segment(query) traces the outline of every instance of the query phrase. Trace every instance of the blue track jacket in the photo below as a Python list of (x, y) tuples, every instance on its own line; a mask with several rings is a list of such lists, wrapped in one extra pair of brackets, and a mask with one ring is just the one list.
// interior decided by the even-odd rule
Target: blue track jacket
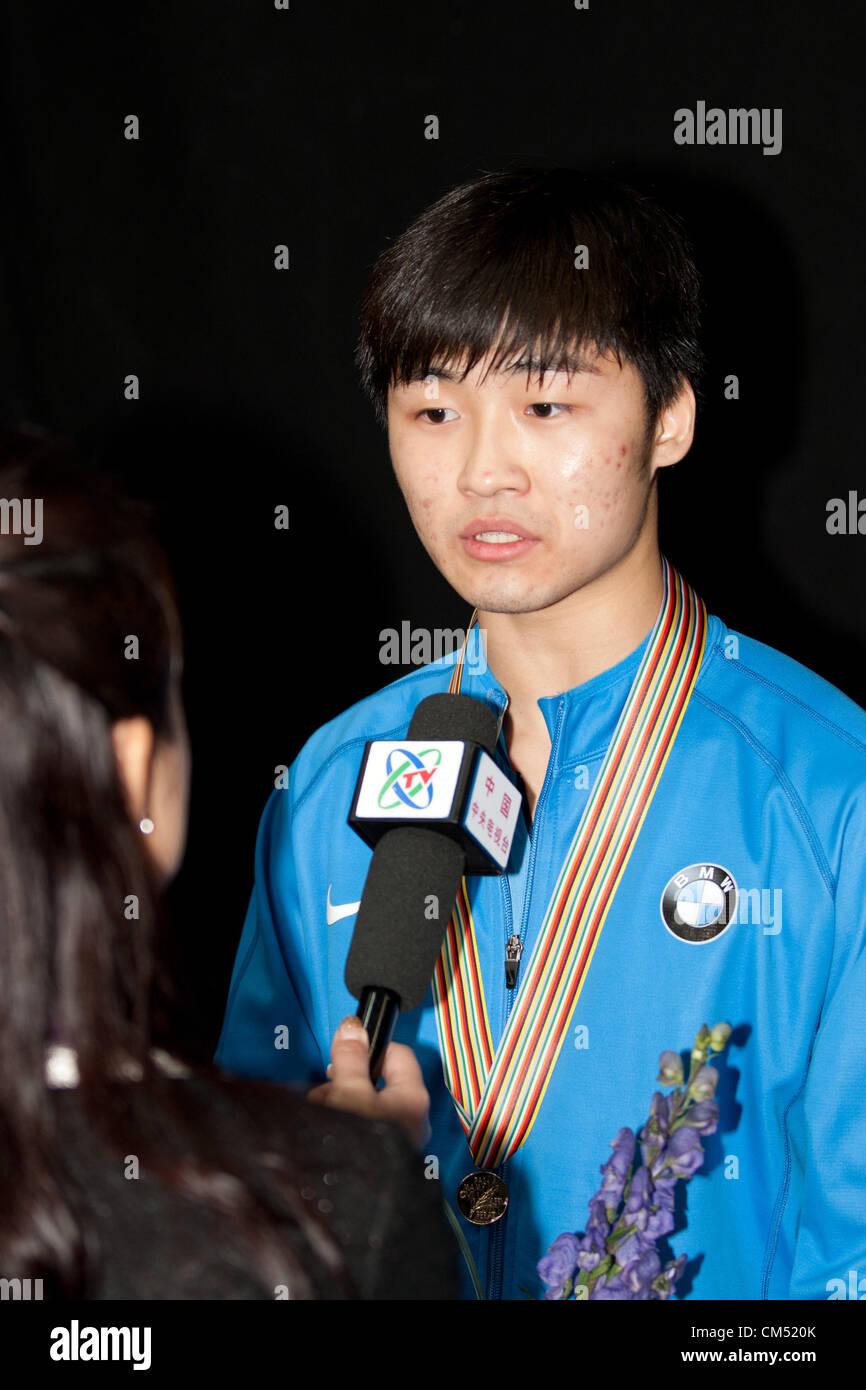
[[(523, 1146), (499, 1169), (511, 1192), (507, 1215), (480, 1229), (460, 1220), (490, 1299), (544, 1295), (535, 1264), (562, 1231), (581, 1232), (616, 1131), (645, 1123), (663, 1049), (687, 1052), (700, 1025), (728, 1021), (735, 1031), (719, 1065), (720, 1130), (705, 1140), (706, 1162), (685, 1188), (685, 1205), (669, 1248), (690, 1257), (677, 1296), (704, 1300), (866, 1298), (866, 714), (841, 692), (797, 662), (710, 617), (702, 667), (676, 740), (603, 929), (538, 1116)], [(420, 700), (448, 687), (454, 654), (412, 672), (340, 714), (310, 737), (265, 808), (257, 837), (254, 888), (236, 959), (216, 1062), (251, 1077), (315, 1084), (322, 1081), (339, 1020), (358, 1006), (344, 985), (344, 964), (372, 852), (345, 823), (367, 740), (403, 737)], [(539, 701), (553, 745), (530, 832), (522, 819), (507, 875), (467, 878), (492, 1039), (497, 1046), (516, 992), (505, 989), (505, 944), (513, 933), (524, 943), (518, 990), (555, 884), (647, 643), (581, 686)], [(395, 1038), (415, 1049), (430, 1093), (432, 1134), (422, 1158), (454, 1208), (457, 1185), (475, 1167), (443, 1076), (431, 993), (421, 1007), (399, 1018)], [(701, 880), (731, 877), (738, 892), (733, 922), (712, 938), (691, 940), (663, 910), (665, 890), (684, 871), (684, 920), (699, 927), (713, 918), (712, 892)], [(464, 669), (462, 691), (502, 711), (506, 692), (482, 663)]]

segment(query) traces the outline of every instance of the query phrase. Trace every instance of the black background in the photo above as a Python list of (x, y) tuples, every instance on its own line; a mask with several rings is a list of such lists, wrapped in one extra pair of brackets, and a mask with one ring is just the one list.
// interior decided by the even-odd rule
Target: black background
[[(427, 203), (478, 172), (520, 162), (607, 170), (653, 193), (686, 219), (706, 288), (707, 399), (690, 455), (662, 481), (662, 548), (728, 625), (790, 653), (866, 705), (864, 588), (866, 536), (827, 534), (827, 500), (866, 488), (862, 451), (862, 108), (855, 5), (739, 1), (696, 8), (693, 0), (592, 0), (585, 11), (564, 0), (351, 4), (314, 0), (160, 3), (96, 5), (17, 4), (2, 6), (3, 215), (0, 219), (0, 404), (5, 424), (34, 423), (72, 435), (159, 504), (160, 526), (180, 587), (187, 643), (185, 691), (195, 761), (188, 854), (170, 897), (179, 946), (178, 971), (199, 1010), (202, 1047), (214, 1045), (252, 879), (255, 830), (275, 774), (318, 725), (402, 672), (378, 661), (383, 627), (462, 627), (469, 613), (425, 557), (391, 474), (386, 441), (358, 387), (352, 360), (361, 288), (376, 255)], [(754, 146), (679, 147), (673, 142), (674, 110), (707, 106), (783, 108), (783, 151), (770, 157)], [(126, 374), (140, 376), (141, 400), (123, 400)], [(274, 531), (273, 507), (290, 507), (290, 530)], [(274, 269), (274, 246), (288, 244), (291, 269)], [(726, 374), (739, 376), (740, 400), (723, 399)], [(140, 117), (139, 141), (123, 138), (126, 115)], [(440, 118), (439, 140), (423, 138), (428, 114)]]

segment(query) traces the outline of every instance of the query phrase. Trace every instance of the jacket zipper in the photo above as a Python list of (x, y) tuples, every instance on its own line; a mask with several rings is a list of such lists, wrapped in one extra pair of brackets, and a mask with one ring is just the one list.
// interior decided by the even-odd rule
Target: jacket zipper
[[(530, 844), (530, 853), (518, 939), (522, 953), (537, 854), (539, 815), (547, 799), (552, 769), (556, 762), (565, 706), (565, 701), (560, 698), (551, 750), (545, 776), (536, 807)], [(487, 1273), (487, 1300), (502, 1300), (505, 1227), (508, 1216), (508, 1212), (492, 1226), (488, 1248)], [(506, 874), (501, 880), (503, 885), (506, 907), (506, 940), (510, 939), (513, 918), (511, 896)], [(508, 988), (507, 973), (503, 980), (505, 1029), (513, 1006), (516, 988)], [(495, 1171), (507, 1184), (508, 1161), (498, 1166)]]

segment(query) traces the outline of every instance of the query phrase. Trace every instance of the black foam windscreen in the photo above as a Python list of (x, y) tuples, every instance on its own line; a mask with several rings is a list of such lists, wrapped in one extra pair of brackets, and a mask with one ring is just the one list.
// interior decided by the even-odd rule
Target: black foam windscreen
[(413, 715), (407, 737), (413, 739), (425, 738), (462, 740), (474, 742), (482, 747), (492, 756), (497, 742), (499, 726), (497, 717), (489, 706), (472, 697), (444, 692), (439, 692), (427, 697), (419, 703)]
[(438, 831), (419, 827), (394, 828), (376, 846), (364, 888), (345, 969), (346, 988), (358, 999), (367, 987), (389, 989), (399, 996), (401, 1012), (420, 1006), (429, 987), (464, 870), (465, 856), (459, 843)]

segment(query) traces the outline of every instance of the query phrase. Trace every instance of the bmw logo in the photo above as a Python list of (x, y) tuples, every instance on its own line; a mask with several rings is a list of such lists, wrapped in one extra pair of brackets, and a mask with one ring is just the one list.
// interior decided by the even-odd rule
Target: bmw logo
[(738, 894), (737, 884), (726, 868), (710, 863), (698, 863), (682, 869), (670, 879), (663, 892), (660, 905), (662, 919), (667, 929), (680, 940), (694, 944), (700, 944), (718, 938), (735, 919)]

